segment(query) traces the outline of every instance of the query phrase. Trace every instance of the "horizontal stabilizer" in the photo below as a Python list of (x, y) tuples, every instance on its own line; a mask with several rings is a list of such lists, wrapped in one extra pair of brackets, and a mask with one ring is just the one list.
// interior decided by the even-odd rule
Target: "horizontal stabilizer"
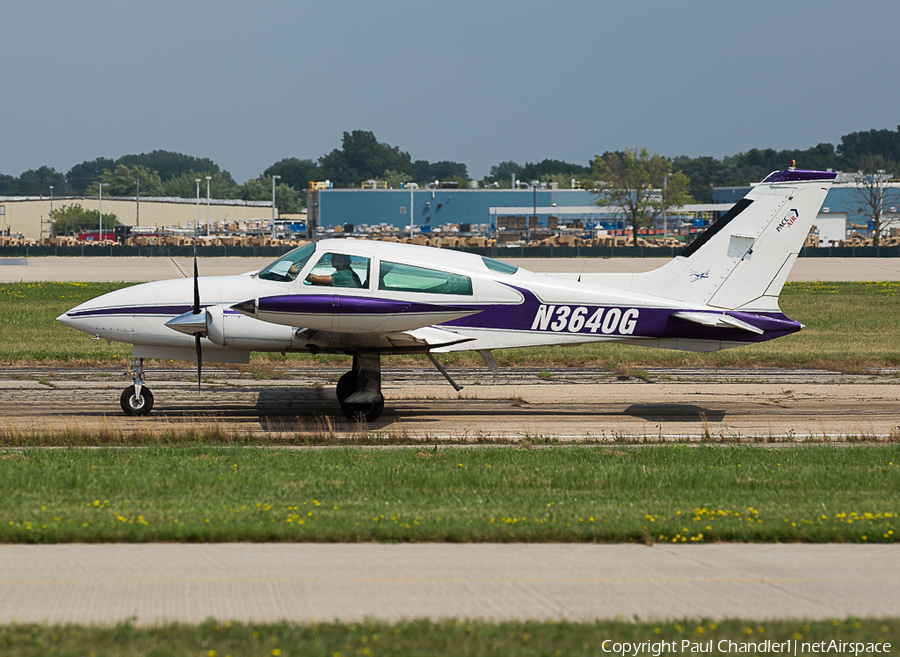
[(689, 312), (685, 311), (676, 313), (673, 316), (677, 318), (706, 326), (724, 328), (736, 328), (748, 331), (757, 334), (763, 334), (764, 330), (739, 319), (725, 314), (705, 312)]

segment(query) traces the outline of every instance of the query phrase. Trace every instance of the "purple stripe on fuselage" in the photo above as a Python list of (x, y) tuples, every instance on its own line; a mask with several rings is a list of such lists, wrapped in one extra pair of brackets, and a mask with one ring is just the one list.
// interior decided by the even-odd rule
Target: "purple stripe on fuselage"
[(257, 303), (258, 312), (272, 312), (292, 314), (313, 314), (366, 315), (377, 314), (382, 315), (395, 314), (480, 312), (482, 307), (470, 305), (445, 305), (342, 295), (284, 295), (260, 298)]
[[(117, 307), (94, 309), (76, 312), (70, 311), (65, 314), (69, 317), (76, 318), (93, 316), (108, 315), (118, 315), (122, 314), (131, 315), (142, 315), (177, 316), (192, 311), (193, 305), (187, 305), (185, 306), (149, 306), (127, 307)], [(225, 309), (223, 314), (234, 315), (243, 315), (237, 311), (229, 309)], [(200, 307), (205, 309), (213, 306), (206, 305)]]
[[(112, 315), (150, 315), (177, 316), (189, 312), (194, 308), (191, 304), (180, 306), (144, 306), (100, 308), (81, 311), (70, 311), (65, 314), (69, 317), (76, 318), (93, 316)], [(209, 306), (203, 306), (204, 309)]]
[[(627, 307), (543, 303), (529, 290), (509, 285), (524, 296), (523, 303), (514, 306), (502, 305), (488, 306), (479, 314), (446, 322), (442, 325), (463, 329), (470, 328), (535, 332), (659, 339), (683, 338), (687, 339), (746, 342), (761, 342), (799, 331), (803, 326), (780, 313), (762, 313), (728, 312), (724, 313), (763, 330), (765, 334), (756, 334), (743, 329), (705, 326), (672, 316), (680, 309), (672, 308)], [(714, 315), (719, 313), (707, 311)]]

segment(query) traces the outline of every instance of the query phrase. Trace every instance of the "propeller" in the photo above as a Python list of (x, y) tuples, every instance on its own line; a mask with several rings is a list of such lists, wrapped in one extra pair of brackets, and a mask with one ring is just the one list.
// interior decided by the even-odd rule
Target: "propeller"
[(198, 393), (201, 388), (202, 364), (202, 354), (201, 337), (207, 334), (210, 315), (200, 306), (199, 277), (196, 250), (196, 245), (194, 251), (194, 262), (193, 275), (194, 281), (192, 309), (166, 322), (166, 326), (181, 333), (194, 336), (197, 363), (198, 383)]
[[(198, 315), (201, 313), (200, 302), (198, 266), (197, 262), (196, 243), (195, 241), (193, 253), (194, 293), (192, 315)], [(201, 388), (202, 362), (201, 332), (194, 332), (197, 361), (198, 383), (198, 393)]]

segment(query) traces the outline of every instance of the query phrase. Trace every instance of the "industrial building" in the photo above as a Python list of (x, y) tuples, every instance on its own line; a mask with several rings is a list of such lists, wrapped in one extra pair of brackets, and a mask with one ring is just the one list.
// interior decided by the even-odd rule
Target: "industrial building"
[[(103, 197), (102, 202), (102, 213), (115, 215), (121, 225), (193, 228), (199, 217), (201, 227), (206, 224), (208, 216), (210, 222), (232, 223), (261, 220), (272, 221), (272, 201), (210, 200), (208, 212), (206, 199), (201, 199), (198, 207), (197, 199), (167, 198), (140, 198), (138, 203), (134, 197)], [(50, 236), (50, 217), (52, 211), (77, 204), (86, 210), (100, 210), (100, 199), (95, 197), (25, 197), (0, 197), (0, 230), (5, 234), (22, 235), (25, 239), (36, 240)]]

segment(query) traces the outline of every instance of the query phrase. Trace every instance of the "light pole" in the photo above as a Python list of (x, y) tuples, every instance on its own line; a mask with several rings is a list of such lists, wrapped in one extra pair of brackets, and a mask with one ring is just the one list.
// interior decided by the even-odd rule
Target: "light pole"
[(198, 236), (200, 217), (200, 185), (201, 179), (195, 179), (197, 187), (197, 216), (195, 226), (195, 241)]
[(51, 237), (55, 237), (55, 232), (53, 222), (53, 192), (54, 186), (49, 186), (50, 192), (50, 211), (51, 233)]
[(273, 175), (272, 178), (272, 227), (271, 234), (273, 241), (275, 238), (275, 195), (276, 179), (280, 179), (282, 177), (279, 175)]
[(101, 241), (103, 236), (103, 231), (102, 224), (103, 226), (102, 217), (102, 187), (105, 185), (109, 185), (109, 183), (99, 183), (99, 234), (98, 241)]
[(139, 193), (139, 186), (140, 180), (138, 176), (135, 180), (136, 184), (136, 220), (135, 225), (139, 227), (140, 226), (139, 219), (139, 202), (140, 198)]
[(666, 174), (664, 178), (661, 198), (662, 204), (663, 225), (664, 229), (664, 240), (667, 239), (667, 221), (666, 206), (666, 202), (667, 180), (670, 174)]
[(205, 177), (207, 184), (207, 219), (206, 232), (208, 238), (210, 234), (210, 186), (211, 176), (207, 176)]

